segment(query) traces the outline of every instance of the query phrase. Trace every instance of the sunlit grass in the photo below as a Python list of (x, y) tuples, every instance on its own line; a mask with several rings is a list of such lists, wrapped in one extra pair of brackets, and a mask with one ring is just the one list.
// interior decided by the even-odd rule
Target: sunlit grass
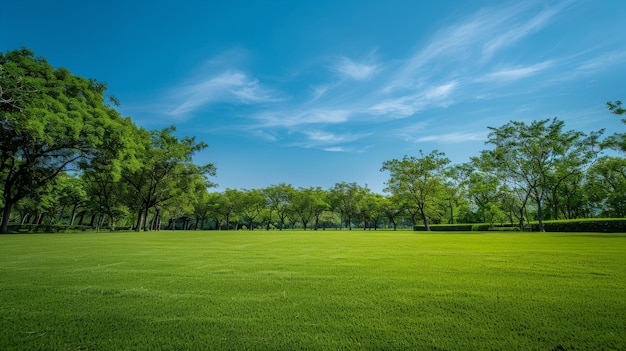
[(481, 234), (345, 231), (168, 232), (146, 233), (35, 235), (0, 235), (0, 349), (118, 350), (129, 349), (402, 349), (551, 350), (560, 345), (567, 350), (596, 349), (626, 349), (626, 234)]

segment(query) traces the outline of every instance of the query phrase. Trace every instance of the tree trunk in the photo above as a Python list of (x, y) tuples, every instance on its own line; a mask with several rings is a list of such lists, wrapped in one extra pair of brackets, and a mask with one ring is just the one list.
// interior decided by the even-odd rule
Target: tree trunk
[(2, 218), (2, 222), (0, 228), (0, 234), (4, 234), (8, 233), (8, 225), (12, 204), (9, 200), (8, 202), (5, 196), (5, 205), (3, 211)]
[(144, 209), (143, 217), (142, 222), (142, 226), (143, 231), (147, 231), (149, 230), (148, 225), (149, 207), (147, 204)]
[(422, 217), (423, 221), (426, 231), (431, 231), (427, 218), (423, 209), (424, 208), (420, 208), (420, 213)]
[(538, 213), (537, 211), (538, 223), (538, 231), (540, 232), (544, 232), (543, 219), (542, 206), (542, 202), (543, 201), (539, 200), (537, 202), (537, 207)]
[(134, 229), (137, 232), (139, 232), (141, 227), (142, 215), (143, 211), (141, 206), (140, 205), (137, 216), (137, 220), (136, 225)]
[(76, 213), (77, 204), (74, 204), (71, 212), (70, 221), (70, 226), (73, 226), (75, 221)]

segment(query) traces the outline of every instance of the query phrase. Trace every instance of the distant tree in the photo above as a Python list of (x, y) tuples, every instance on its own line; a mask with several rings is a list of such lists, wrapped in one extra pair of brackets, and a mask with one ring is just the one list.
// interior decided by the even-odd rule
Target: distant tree
[(255, 220), (260, 217), (263, 211), (266, 207), (266, 200), (264, 195), (262, 191), (258, 189), (254, 189), (250, 190), (245, 190), (243, 193), (245, 201), (244, 206), (242, 210), (242, 215), (245, 221), (247, 221), (249, 230), (254, 230), (255, 224)]
[(285, 226), (285, 221), (288, 216), (290, 208), (288, 207), (291, 205), (290, 201), (294, 188), (290, 185), (285, 183), (281, 183), (277, 185), (272, 185), (264, 189), (263, 192), (266, 198), (267, 204), (270, 210), (269, 215), (269, 220), (267, 228), (269, 230), (270, 228), (272, 213), (276, 213), (279, 219), (280, 225), (279, 229), (282, 230)]
[(619, 157), (603, 157), (591, 168), (587, 175), (587, 182), (585, 185), (585, 190), (588, 195), (590, 202), (594, 203), (602, 216), (622, 218), (626, 216), (626, 159)]
[(295, 218), (302, 223), (303, 229), (306, 230), (308, 223), (312, 220), (313, 216), (314, 206), (314, 194), (312, 188), (301, 188), (297, 189), (294, 189), (291, 196), (291, 210)]
[(330, 205), (328, 203), (328, 193), (320, 187), (311, 188), (311, 214), (313, 217), (313, 225), (315, 231), (319, 228), (319, 224), (323, 214), (330, 209)]
[(430, 230), (429, 222), (429, 218), (439, 217), (437, 203), (441, 200), (439, 197), (441, 193), (444, 183), (446, 168), (450, 161), (444, 154), (435, 150), (426, 155), (420, 149), (420, 157), (406, 156), (401, 160), (395, 159), (384, 162), (381, 171), (390, 171), (390, 176), (385, 191), (401, 196), (409, 201), (408, 205), (416, 210), (424, 224), (426, 230)]
[[(70, 226), (74, 224), (79, 209), (83, 208), (89, 200), (85, 188), (84, 180), (80, 177), (67, 174), (60, 187), (59, 199), (61, 206), (70, 208), (68, 219), (68, 223)], [(62, 209), (60, 213), (64, 212)]]
[(398, 199), (396, 195), (393, 194), (389, 196), (384, 196), (381, 200), (380, 209), (387, 220), (393, 227), (394, 231), (397, 230), (397, 218), (403, 213), (405, 209), (402, 205), (402, 202)]
[(136, 136), (144, 147), (138, 149), (135, 163), (126, 165), (127, 167), (122, 174), (124, 181), (134, 189), (136, 195), (141, 201), (140, 207), (136, 209), (138, 215), (135, 230), (149, 230), (149, 211), (153, 209), (158, 210), (161, 205), (180, 194), (184, 187), (189, 184), (189, 176), (198, 175), (206, 178), (215, 174), (215, 167), (211, 164), (200, 166), (193, 164), (192, 155), (208, 147), (204, 142), (196, 142), (195, 137), (187, 137), (179, 138), (174, 135), (176, 128), (172, 126), (161, 130), (149, 132), (142, 129)]
[(335, 184), (329, 191), (329, 196), (332, 203), (332, 207), (338, 211), (340, 215), (341, 221), (345, 222), (349, 230), (351, 230), (353, 220), (357, 218), (359, 200), (370, 190), (366, 187), (362, 187), (355, 183), (340, 182)]
[(359, 204), (359, 215), (362, 219), (363, 223), (363, 229), (374, 228), (375, 231), (386, 216), (385, 211), (385, 207), (387, 204), (383, 195), (370, 192), (364, 193), (364, 195)]

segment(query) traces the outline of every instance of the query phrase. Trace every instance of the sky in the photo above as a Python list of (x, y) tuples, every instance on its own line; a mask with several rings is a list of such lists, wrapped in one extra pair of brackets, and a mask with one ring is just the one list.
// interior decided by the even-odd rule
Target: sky
[(390, 175), (380, 171), (383, 161), (439, 150), (455, 163), (464, 163), (490, 146), (484, 144), (490, 128), (501, 126), (512, 120), (529, 122), (556, 117), (564, 121), (566, 129), (588, 132), (606, 128), (608, 135), (626, 128), (605, 106), (607, 101), (626, 100), (626, 0), (553, 1), (379, 0), (337, 1), (320, 0), (276, 1), (253, 0), (103, 1), (23, 1), (0, 0), (0, 52), (27, 47), (56, 67), (65, 67), (76, 75), (108, 83), (108, 92), (121, 102), (118, 111), (146, 129), (159, 129), (175, 124), (179, 136), (194, 136), (210, 146), (193, 158), (197, 164), (213, 163), (217, 168), (217, 192), (228, 188), (258, 189), (284, 182), (293, 186), (329, 188), (339, 182), (355, 182), (381, 193)]

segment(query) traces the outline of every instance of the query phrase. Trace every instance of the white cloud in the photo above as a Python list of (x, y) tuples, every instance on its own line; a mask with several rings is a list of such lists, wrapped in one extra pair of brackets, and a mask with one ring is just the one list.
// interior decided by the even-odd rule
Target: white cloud
[(321, 86), (317, 86), (312, 89), (312, 94), (313, 96), (311, 101), (313, 101), (317, 100), (321, 97), (326, 94), (326, 93), (329, 89), (330, 88), (329, 85), (319, 85)]
[(510, 81), (517, 80), (529, 77), (537, 74), (553, 66), (552, 61), (545, 61), (545, 62), (523, 67), (514, 67), (502, 69), (488, 74), (485, 77), (477, 79), (477, 81)]
[(175, 93), (176, 107), (170, 113), (171, 115), (180, 116), (191, 113), (199, 108), (213, 103), (222, 102), (230, 102), (247, 104), (256, 103), (280, 101), (279, 97), (275, 96), (274, 92), (261, 86), (258, 80), (248, 77), (246, 74), (239, 71), (228, 71), (217, 75), (211, 76), (202, 81), (181, 88)]
[(354, 148), (346, 145), (355, 141), (368, 137), (370, 133), (341, 133), (329, 132), (321, 130), (308, 130), (300, 132), (304, 138), (293, 144), (294, 146), (311, 149), (317, 149), (332, 152), (349, 152), (358, 151)]
[(283, 110), (267, 111), (254, 117), (259, 120), (264, 127), (279, 127), (294, 128), (302, 125), (321, 124), (336, 124), (348, 121), (350, 115), (349, 111), (341, 110), (309, 109), (311, 110), (295, 111), (287, 111)]
[(469, 141), (482, 141), (486, 140), (487, 136), (486, 132), (455, 132), (451, 133), (448, 133), (436, 135), (430, 135), (422, 137), (416, 138), (415, 141), (420, 142), (436, 142), (453, 143), (457, 143)]
[[(451, 25), (443, 28), (433, 35), (427, 45), (417, 51), (403, 63), (383, 90), (389, 94), (399, 90), (419, 88), (426, 81), (433, 79), (438, 74), (447, 74), (448, 78), (460, 75), (466, 75), (468, 71), (481, 69), (494, 55), (506, 48), (514, 45), (523, 39), (545, 27), (565, 8), (569, 5), (569, 1), (538, 11), (543, 4), (539, 2), (518, 2), (498, 7), (486, 8), (467, 18), (462, 19)], [(444, 66), (449, 67), (447, 72), (442, 72), (437, 69)]]
[(458, 85), (458, 81), (451, 81), (453, 82), (446, 83), (442, 85), (436, 86), (427, 91), (425, 95), (424, 94), (424, 99), (428, 102), (439, 101), (448, 97), (454, 90)]
[(375, 115), (382, 115), (392, 117), (401, 118), (410, 116), (424, 109), (436, 106), (443, 106), (447, 105), (450, 96), (458, 85), (458, 81), (453, 81), (437, 85), (410, 95), (386, 100), (376, 104), (368, 110)]
[(609, 52), (593, 58), (579, 64), (576, 68), (579, 71), (587, 72), (588, 73), (600, 70), (618, 64), (623, 64), (626, 60), (626, 51), (616, 52)]
[[(506, 9), (509, 13), (505, 15), (501, 13), (501, 20), (505, 20), (508, 27), (504, 27), (502, 31), (495, 31), (495, 36), (486, 42), (483, 47), (483, 58), (488, 59), (503, 48), (515, 44), (516, 42), (529, 35), (536, 32), (542, 28), (554, 17), (570, 4), (568, 2), (564, 2), (552, 7), (547, 8), (536, 15), (529, 18), (524, 18), (517, 20), (527, 9), (523, 6), (515, 6), (509, 9)], [(524, 5), (522, 3), (517, 5)]]
[(369, 79), (376, 71), (378, 66), (369, 64), (358, 63), (344, 57), (342, 57), (336, 64), (334, 68), (342, 77), (360, 81)]

